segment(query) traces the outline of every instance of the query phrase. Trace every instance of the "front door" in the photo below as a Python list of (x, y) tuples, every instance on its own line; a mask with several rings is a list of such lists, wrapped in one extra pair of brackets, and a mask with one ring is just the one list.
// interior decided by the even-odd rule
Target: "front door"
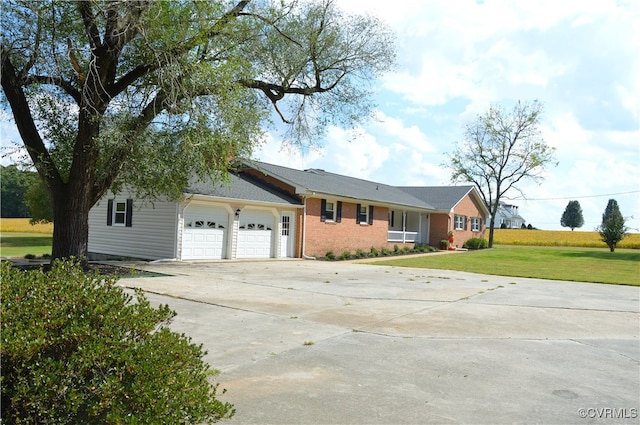
[(280, 257), (293, 257), (293, 233), (292, 235), (293, 227), (293, 218), (291, 213), (282, 213), (281, 216), (280, 241)]

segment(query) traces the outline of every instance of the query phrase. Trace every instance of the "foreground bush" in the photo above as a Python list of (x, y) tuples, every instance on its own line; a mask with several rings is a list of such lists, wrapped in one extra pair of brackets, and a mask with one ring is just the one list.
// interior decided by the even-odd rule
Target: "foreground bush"
[(154, 309), (139, 290), (134, 298), (115, 285), (116, 278), (84, 273), (76, 262), (54, 262), (51, 271), (20, 271), (6, 262), (1, 264), (2, 364), (2, 423), (49, 423), (54, 424), (99, 423), (103, 424), (138, 423), (168, 424), (212, 422), (233, 415), (232, 405), (216, 400), (217, 387), (207, 380), (213, 373), (202, 359), (204, 352), (201, 346), (191, 343), (188, 337), (170, 331), (167, 326), (175, 314), (166, 305)]

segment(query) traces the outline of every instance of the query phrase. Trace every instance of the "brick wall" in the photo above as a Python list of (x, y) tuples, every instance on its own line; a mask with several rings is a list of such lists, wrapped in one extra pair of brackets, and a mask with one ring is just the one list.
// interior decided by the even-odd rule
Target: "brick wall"
[(450, 219), (449, 215), (445, 214), (430, 214), (430, 221), (429, 245), (438, 248), (440, 240), (447, 239), (447, 234), (451, 227), (449, 223)]
[[(446, 239), (448, 231), (454, 229), (455, 223), (455, 215), (466, 216), (463, 230), (454, 230), (454, 246), (461, 248), (466, 240), (475, 237), (485, 238), (486, 217), (482, 211), (482, 207), (474, 197), (466, 196), (455, 208), (453, 213), (449, 215), (443, 214), (432, 214), (430, 226), (430, 245), (437, 247), (441, 239)], [(480, 231), (471, 231), (471, 217), (480, 217)]]
[(271, 176), (265, 174), (257, 170), (251, 168), (247, 168), (241, 171), (244, 173), (254, 177), (274, 187), (278, 188), (284, 192), (295, 198), (300, 198), (295, 193), (295, 188)]
[[(461, 215), (467, 217), (464, 227), (464, 230), (455, 230), (454, 239), (454, 246), (462, 247), (465, 241), (473, 237), (484, 237), (486, 222), (486, 216), (481, 212), (482, 210), (478, 202), (472, 197), (467, 195), (454, 209), (454, 214), (452, 214), (452, 226), (453, 226), (455, 215)], [(480, 217), (480, 231), (471, 231), (472, 226), (470, 219), (473, 217)]]
[(372, 225), (356, 223), (356, 215), (357, 203), (342, 202), (342, 214), (341, 223), (320, 221), (321, 209), (321, 198), (308, 198), (307, 203), (307, 213), (305, 254), (310, 256), (323, 257), (328, 251), (332, 251), (338, 256), (346, 250), (354, 254), (358, 248), (369, 253), (371, 246), (380, 249), (387, 246), (388, 214), (388, 209), (384, 207), (374, 206), (373, 221)]

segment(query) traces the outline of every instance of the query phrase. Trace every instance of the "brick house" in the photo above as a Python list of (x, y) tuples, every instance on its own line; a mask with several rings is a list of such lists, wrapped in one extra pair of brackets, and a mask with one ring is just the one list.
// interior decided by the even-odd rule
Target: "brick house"
[(409, 246), (420, 242), (436, 246), (449, 230), (455, 230), (455, 245), (459, 246), (470, 237), (484, 235), (487, 212), (472, 186), (432, 187), (398, 187), (337, 174), (318, 169), (298, 170), (266, 163), (248, 161), (239, 164), (236, 171), (230, 175), (228, 183), (195, 182), (186, 189), (180, 201), (162, 200), (150, 204), (136, 199), (127, 191), (119, 194), (108, 193), (91, 211), (89, 217), (89, 251), (93, 257), (114, 255), (150, 259), (172, 259), (181, 260), (291, 257), (299, 258), (322, 257), (331, 251), (338, 255), (343, 252)]
[(443, 213), (438, 213), (433, 215), (431, 224), (432, 228), (429, 244), (436, 247), (439, 240), (446, 239), (449, 230), (454, 230), (454, 245), (461, 248), (465, 241), (474, 237), (483, 237), (486, 229), (486, 219), (489, 213), (477, 190), (474, 186), (431, 186), (429, 187), (401, 187), (405, 191), (422, 200), (428, 200), (438, 211), (447, 211)]

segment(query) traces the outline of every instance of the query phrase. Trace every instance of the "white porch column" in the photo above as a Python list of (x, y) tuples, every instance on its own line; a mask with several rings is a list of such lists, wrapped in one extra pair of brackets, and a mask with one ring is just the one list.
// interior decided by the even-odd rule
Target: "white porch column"
[(406, 241), (406, 224), (407, 212), (405, 211), (403, 211), (402, 216), (402, 233), (403, 231), (402, 238), (402, 242), (405, 243)]

